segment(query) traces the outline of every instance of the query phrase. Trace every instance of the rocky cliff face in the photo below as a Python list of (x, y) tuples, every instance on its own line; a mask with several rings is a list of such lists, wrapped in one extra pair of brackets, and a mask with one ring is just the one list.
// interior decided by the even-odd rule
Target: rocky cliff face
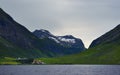
[(91, 43), (90, 48), (93, 47), (94, 47), (101, 44), (114, 42), (118, 42), (120, 39), (120, 24), (113, 29), (100, 37), (96, 39)]

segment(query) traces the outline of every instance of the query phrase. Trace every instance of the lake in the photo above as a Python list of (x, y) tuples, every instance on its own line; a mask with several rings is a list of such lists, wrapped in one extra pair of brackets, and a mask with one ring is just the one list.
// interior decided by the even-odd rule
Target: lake
[(120, 65), (1, 65), (0, 68), (0, 75), (120, 75)]

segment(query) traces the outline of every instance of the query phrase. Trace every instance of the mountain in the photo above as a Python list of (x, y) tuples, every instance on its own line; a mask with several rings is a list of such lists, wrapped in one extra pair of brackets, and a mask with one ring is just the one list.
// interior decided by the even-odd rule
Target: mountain
[(109, 43), (118, 42), (120, 39), (120, 24), (118, 25), (113, 29), (100, 37), (96, 39), (91, 43), (90, 48), (93, 47), (94, 47), (101, 44)]
[(117, 26), (113, 29), (105, 34), (101, 36), (92, 42), (89, 49), (77, 54), (70, 55), (56, 58), (40, 58), (40, 60), (41, 60), (48, 64), (120, 64), (120, 25)]
[[(54, 41), (55, 42), (60, 45), (64, 47), (76, 48), (80, 50), (78, 51), (82, 50), (80, 51), (85, 50), (84, 44), (83, 43), (81, 39), (73, 37), (72, 35), (58, 36), (56, 36), (52, 34), (48, 31), (43, 29), (39, 30), (35, 30), (33, 33), (34, 35), (41, 39), (47, 38)], [(73, 49), (74, 51), (76, 50), (74, 49)]]
[(41, 39), (47, 38), (50, 37), (54, 37), (53, 33), (52, 35), (49, 31), (42, 29), (40, 30), (35, 30), (33, 33), (34, 35)]
[[(64, 47), (60, 45), (51, 39), (47, 38), (41, 39), (37, 37), (27, 29), (25, 27), (18, 23), (10, 16), (0, 8), (0, 57), (26, 57), (30, 58), (45, 57), (62, 56), (64, 55), (78, 53), (76, 52), (81, 52), (81, 49), (77, 48), (73, 48), (66, 46), (68, 47)], [(47, 34), (46, 35), (47, 37)]]
[(0, 36), (1, 36), (7, 40), (13, 43), (14, 44), (26, 49), (29, 48), (34, 48), (32, 47), (35, 39), (36, 40), (38, 39), (30, 32), (24, 27), (16, 22), (7, 14), (1, 9), (0, 10)]
[[(45, 55), (41, 49), (40, 44), (41, 46), (41, 40), (40, 40), (35, 36), (28, 30), (26, 28), (15, 21), (14, 20), (13, 18), (6, 13), (0, 8), (0, 35), (1, 39), (5, 40), (3, 41), (2, 41), (0, 45), (3, 46), (4, 44), (4, 48), (0, 48), (0, 52), (2, 55), (0, 55), (1, 57), (3, 54), (4, 57), (7, 53), (8, 55), (6, 56), (17, 57), (36, 57), (43, 56)], [(4, 41), (8, 42), (10, 44), (6, 45), (3, 43), (5, 43)], [(12, 49), (7, 47), (10, 45), (12, 45)]]
[(85, 48), (83, 42), (82, 43), (81, 39), (76, 38), (70, 35), (62, 36), (56, 36), (52, 34), (48, 31), (43, 29), (40, 30), (36, 30), (32, 33), (40, 39), (43, 40), (48, 40), (46, 41), (47, 43), (46, 47), (50, 49), (52, 52), (57, 53), (57, 55), (64, 56), (62, 55), (73, 54), (78, 53), (85, 50)]

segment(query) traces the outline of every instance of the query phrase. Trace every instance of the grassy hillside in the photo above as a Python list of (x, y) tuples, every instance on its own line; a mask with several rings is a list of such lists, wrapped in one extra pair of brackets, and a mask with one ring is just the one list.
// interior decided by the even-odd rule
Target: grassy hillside
[(112, 43), (102, 44), (93, 48), (87, 50), (79, 54), (78, 54), (67, 56), (55, 58), (40, 58), (40, 60), (41, 60), (47, 64), (120, 64), (120, 42), (116, 42), (118, 43)]
[(20, 62), (16, 62), (16, 59), (15, 58), (5, 57), (4, 58), (0, 57), (0, 65), (13, 65), (22, 64)]

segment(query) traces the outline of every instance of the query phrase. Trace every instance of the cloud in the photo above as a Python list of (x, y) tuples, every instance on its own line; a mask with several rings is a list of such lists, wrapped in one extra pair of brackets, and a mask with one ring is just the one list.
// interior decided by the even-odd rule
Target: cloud
[(118, 24), (119, 24), (120, 18), (120, 14), (119, 16), (120, 10), (120, 4), (119, 6), (120, 1), (118, 0), (1, 0), (0, 5), (3, 9), (7, 12), (17, 21), (22, 24), (26, 27), (31, 31), (35, 30), (36, 29), (46, 29), (57, 35), (60, 35), (71, 34), (78, 37), (78, 38), (82, 38), (86, 45), (88, 48), (88, 46), (92, 40), (98, 37), (104, 33), (108, 31), (114, 27)]

